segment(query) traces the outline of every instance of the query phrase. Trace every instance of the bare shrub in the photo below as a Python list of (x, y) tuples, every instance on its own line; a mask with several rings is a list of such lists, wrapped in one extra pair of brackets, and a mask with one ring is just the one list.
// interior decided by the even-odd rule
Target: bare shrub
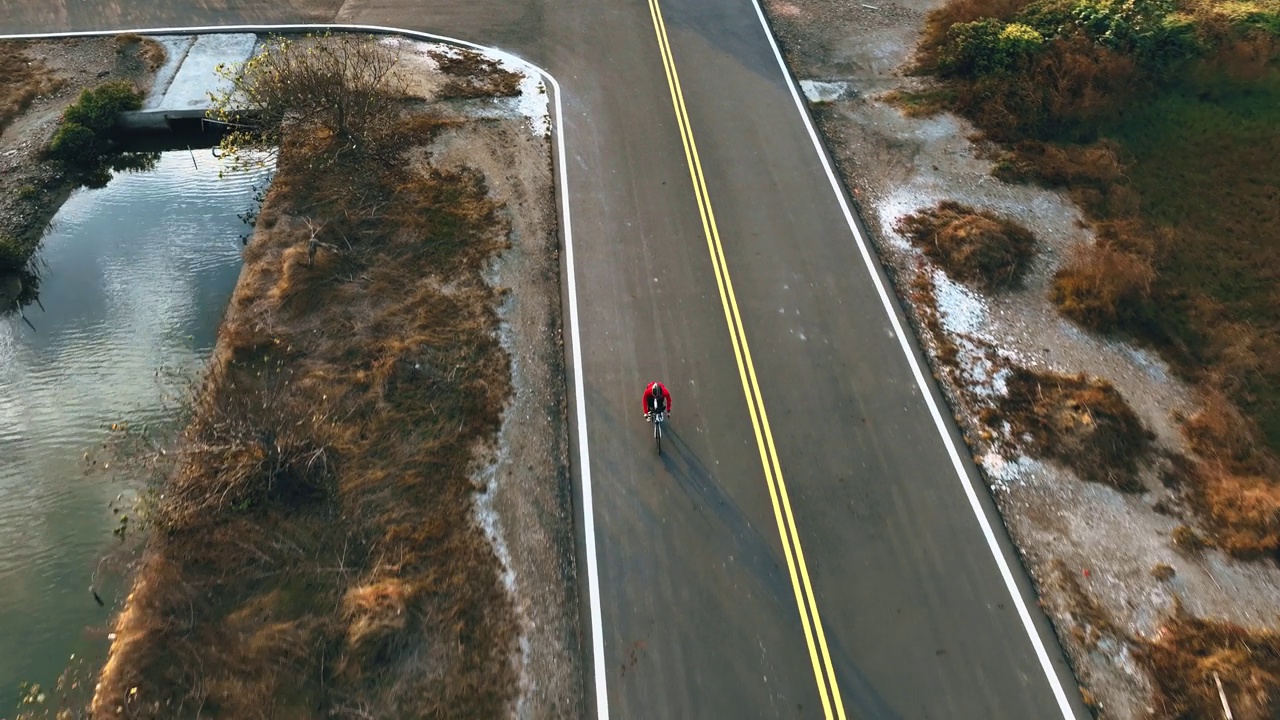
[(1241, 471), (1264, 474), (1275, 473), (1277, 469), (1276, 463), (1261, 448), (1258, 442), (1258, 429), (1254, 422), (1239, 411), (1222, 391), (1210, 387), (1202, 390), (1200, 398), (1200, 408), (1183, 424), (1183, 432), (1192, 448), (1201, 457)]
[(1265, 476), (1237, 473), (1217, 463), (1210, 463), (1201, 469), (1198, 495), (1212, 528), (1215, 543), (1225, 551), (1242, 558), (1255, 558), (1274, 554), (1280, 547), (1280, 485)]
[(153, 72), (159, 69), (165, 62), (167, 58), (167, 53), (163, 45), (151, 38), (142, 36), (135, 33), (122, 33), (115, 37), (116, 52), (119, 57), (127, 61), (135, 60), (148, 70)]
[(393, 72), (399, 60), (397, 52), (377, 42), (372, 35), (326, 34), (298, 40), (274, 35), (259, 54), (238, 65), (218, 67), (218, 73), (230, 81), (230, 87), (215, 100), (209, 117), (240, 128), (223, 139), (222, 148), (229, 153), (261, 152), (274, 153), (281, 145), (286, 133), (334, 138), (338, 151), (326, 160), (337, 161), (346, 152), (365, 152), (385, 145), (377, 142), (401, 116), (400, 104), (406, 93), (406, 81)]
[(1081, 127), (1107, 117), (1145, 90), (1135, 62), (1124, 54), (1098, 47), (1086, 38), (1074, 35), (1052, 40), (1031, 61), (1026, 71), (1013, 74), (998, 74), (960, 82), (957, 92), (956, 110), (971, 119), (992, 139), (1006, 141), (1069, 135)]
[(1236, 408), (1222, 392), (1213, 389), (1203, 392), (1200, 409), (1183, 424), (1183, 432), (1201, 460), (1195, 466), (1190, 491), (1191, 498), (1206, 521), (1216, 545), (1237, 557), (1250, 558), (1273, 554), (1280, 549), (1280, 484), (1275, 479), (1280, 476), (1280, 462), (1259, 442), (1257, 425)]
[(1184, 524), (1175, 527), (1170, 536), (1173, 543), (1180, 550), (1190, 555), (1196, 554), (1203, 550), (1207, 545), (1203, 537), (1193, 528)]
[(1081, 208), (1095, 218), (1124, 218), (1136, 215), (1141, 209), (1139, 195), (1128, 183), (1118, 144), (1104, 139), (1087, 145), (1076, 145), (1027, 140), (1018, 143), (998, 160), (992, 173), (1007, 182), (1033, 182), (1048, 187), (1065, 187)]
[(1259, 82), (1275, 71), (1273, 64), (1280, 56), (1280, 38), (1261, 30), (1252, 30), (1241, 36), (1234, 36), (1224, 41), (1206, 65), (1210, 72), (1217, 71), (1234, 80), (1245, 82)]
[(1125, 103), (1140, 95), (1146, 87), (1135, 61), (1127, 55), (1098, 46), (1082, 35), (1069, 35), (1056, 41), (1032, 69), (1029, 81), (1043, 89), (1046, 115), (1052, 126), (1091, 122), (1105, 118)]

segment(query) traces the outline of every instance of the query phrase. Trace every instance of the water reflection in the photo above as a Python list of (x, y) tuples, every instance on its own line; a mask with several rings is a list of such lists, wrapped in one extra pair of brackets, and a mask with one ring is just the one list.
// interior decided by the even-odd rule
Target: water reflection
[(0, 320), (0, 549), (0, 717), (8, 715), (20, 681), (36, 681), (49, 688), (72, 654), (97, 656), (105, 650), (104, 629), (119, 588), (100, 588), (108, 608), (98, 607), (88, 589), (99, 559), (111, 548), (114, 519), (107, 505), (126, 485), (85, 472), (81, 460), (86, 450), (105, 441), (111, 422), (163, 424), (168, 412), (156, 369), (197, 368), (210, 351), (223, 310), (239, 274), (243, 214), (253, 206), (253, 187), (265, 181), (266, 170), (219, 174), (225, 167), (209, 151), (161, 153), (153, 172), (119, 174), (103, 189), (78, 189), (60, 210), (43, 245), (38, 305), (24, 310), (34, 329), (15, 314)]
[[(84, 168), (74, 173), (75, 182), (80, 186), (91, 189), (103, 189), (117, 174), (147, 172), (155, 169), (161, 157), (161, 152), (144, 150), (114, 152), (102, 155), (92, 167)], [(34, 325), (25, 317), (25, 308), (34, 303), (39, 305), (40, 263), (39, 259), (32, 259), (26, 266), (17, 272), (0, 274), (0, 317), (14, 312), (18, 313), (26, 324), (34, 329)]]

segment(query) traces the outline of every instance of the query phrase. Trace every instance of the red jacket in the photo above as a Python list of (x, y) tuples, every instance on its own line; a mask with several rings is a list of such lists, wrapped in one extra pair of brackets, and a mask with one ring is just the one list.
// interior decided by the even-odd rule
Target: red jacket
[(671, 395), (663, 384), (655, 382), (648, 385), (645, 390), (643, 397), (643, 408), (645, 413), (650, 412), (650, 402), (654, 395), (656, 389), (660, 389), (662, 395), (665, 402), (665, 410), (669, 412), (672, 408)]

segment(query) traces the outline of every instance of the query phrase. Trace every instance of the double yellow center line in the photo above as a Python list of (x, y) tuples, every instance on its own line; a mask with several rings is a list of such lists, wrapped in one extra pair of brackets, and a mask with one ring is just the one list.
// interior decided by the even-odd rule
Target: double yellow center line
[(726, 320), (764, 471), (818, 689), (820, 693), (826, 718), (844, 720), (846, 716), (816, 603), (767, 416), (742, 323), (693, 134), (689, 120), (678, 75), (658, 0), (648, 1), (696, 198)]

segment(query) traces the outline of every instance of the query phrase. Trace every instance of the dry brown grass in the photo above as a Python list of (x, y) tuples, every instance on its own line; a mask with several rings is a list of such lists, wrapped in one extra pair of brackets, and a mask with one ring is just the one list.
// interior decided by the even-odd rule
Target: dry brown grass
[(1196, 555), (1206, 548), (1208, 544), (1200, 533), (1190, 526), (1183, 524), (1174, 528), (1170, 535), (1171, 540), (1176, 548), (1189, 555)]
[(1141, 323), (1148, 310), (1155, 273), (1150, 261), (1142, 255), (1116, 247), (1102, 240), (1091, 244), (1074, 246), (1064, 264), (1055, 275), (1049, 297), (1062, 314), (1086, 327), (1107, 332), (1122, 328), (1132, 328)]
[(151, 38), (141, 36), (135, 33), (123, 33), (115, 36), (116, 53), (124, 59), (135, 59), (151, 72), (158, 70), (164, 63), (167, 57), (167, 53), (163, 45)]
[(952, 201), (943, 201), (937, 207), (904, 217), (896, 227), (930, 258), (958, 280), (978, 285), (989, 290), (1018, 286), (1035, 252), (1036, 242), (1031, 231), (1017, 223), (987, 211), (979, 211)]
[(1215, 545), (1232, 554), (1244, 558), (1274, 555), (1280, 550), (1280, 486), (1274, 478), (1280, 477), (1280, 461), (1258, 441), (1259, 432), (1255, 424), (1232, 404), (1223, 393), (1210, 390), (1203, 394), (1201, 407), (1183, 426), (1184, 435), (1199, 458), (1194, 464), (1187, 490), (1192, 503), (1207, 521), (1208, 529)]
[(1199, 619), (1179, 610), (1160, 630), (1154, 640), (1140, 641), (1135, 657), (1148, 669), (1155, 688), (1153, 702), (1156, 718), (1175, 720), (1225, 717), (1218, 691), (1219, 680), (1235, 720), (1271, 720), (1280, 709), (1276, 699), (1280, 689), (1280, 635), (1270, 632), (1250, 631), (1230, 623)]
[(933, 338), (936, 345), (934, 353), (940, 366), (951, 369), (956, 369), (959, 349), (951, 335), (944, 329), (939, 313), (935, 286), (932, 276), (926, 272), (917, 272), (912, 276), (909, 287), (911, 304), (917, 311), (921, 323)]
[(506, 97), (520, 95), (519, 86), (522, 78), (520, 74), (504, 70), (498, 62), (473, 51), (462, 49), (456, 49), (451, 52), (431, 52), (430, 56), (434, 59), (440, 71), (451, 77), (438, 92), (439, 97), (449, 99), (466, 99), (486, 97)]
[(1064, 376), (1016, 368), (1006, 381), (1007, 396), (1001, 400), (1000, 413), (1012, 426), (1015, 435), (1030, 434), (1032, 452), (1038, 456), (1054, 459), (1072, 468), (1085, 480), (1106, 484), (1126, 492), (1141, 492), (1143, 487), (1136, 475), (1139, 463), (1149, 455), (1154, 437), (1145, 427), (1117, 390), (1108, 382), (1083, 376)]
[[(473, 519), (471, 474), (479, 451), (493, 441), (510, 387), (508, 361), (494, 337), (494, 295), (479, 273), (506, 239), (480, 177), (385, 164), (377, 151), (329, 164), (327, 174), (312, 173), (315, 161), (338, 150), (323, 133), (286, 143), (220, 335), (212, 367), (184, 439), (182, 456), (157, 513), (157, 524), (94, 701), (95, 717), (166, 718), (368, 717), (489, 718), (501, 715), (514, 695), (514, 620), (492, 548)], [(426, 140), (430, 123), (418, 117), (388, 137)]]
[(1, 42), (0, 47), (0, 131), (7, 127), (19, 115), (28, 108), (36, 98), (55, 91), (65, 83), (42, 62), (31, 58), (27, 53), (28, 42)]
[(1106, 140), (1084, 145), (1076, 145), (1027, 140), (1018, 143), (1000, 158), (992, 173), (1008, 182), (1032, 182), (1049, 187), (1064, 187), (1080, 207), (1090, 216), (1104, 220), (1133, 217), (1140, 211), (1140, 197), (1128, 184), (1118, 144)]
[(956, 95), (955, 91), (949, 88), (943, 87), (912, 91), (891, 91), (880, 97), (883, 101), (901, 109), (909, 117), (926, 117), (934, 115), (949, 109), (954, 106)]
[(1241, 37), (1234, 37), (1224, 42), (1210, 63), (1210, 67), (1235, 80), (1247, 82), (1255, 82), (1265, 78), (1274, 71), (1274, 63), (1280, 55), (1280, 39), (1265, 32), (1255, 30)]

